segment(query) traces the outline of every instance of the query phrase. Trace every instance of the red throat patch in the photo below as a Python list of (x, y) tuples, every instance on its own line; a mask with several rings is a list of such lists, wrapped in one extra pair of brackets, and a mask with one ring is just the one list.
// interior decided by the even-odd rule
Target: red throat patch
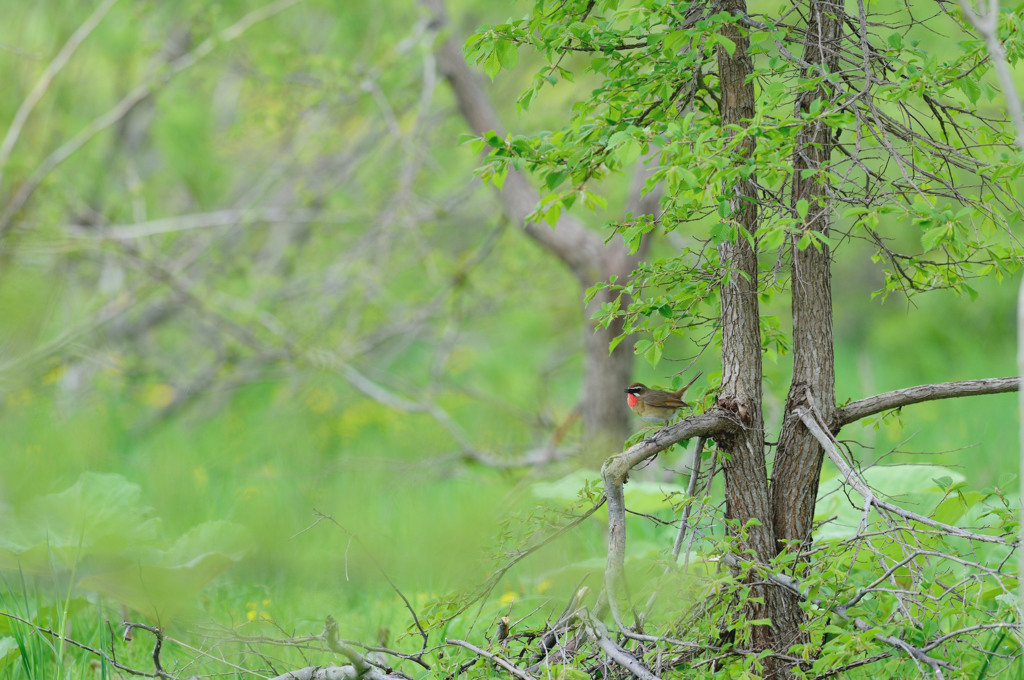
[(635, 407), (638, 402), (638, 397), (634, 394), (631, 393), (627, 395), (627, 403), (630, 408)]

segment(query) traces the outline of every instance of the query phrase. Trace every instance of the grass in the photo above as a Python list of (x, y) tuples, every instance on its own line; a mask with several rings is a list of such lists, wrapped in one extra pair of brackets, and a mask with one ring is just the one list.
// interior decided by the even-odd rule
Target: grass
[[(131, 603), (130, 618), (166, 626), (165, 666), (190, 673), (223, 672), (245, 675), (234, 666), (280, 670), (334, 660), (321, 652), (275, 647), (264, 660), (234, 638), (238, 633), (274, 637), (318, 635), (328, 614), (338, 619), (343, 637), (367, 641), (386, 638), (393, 647), (413, 652), (420, 645), (407, 610), (388, 578), (423, 616), (432, 602), (479, 585), (503, 558), (491, 558), (509, 538), (531, 530), (530, 514), (540, 503), (561, 506), (572, 498), (540, 500), (530, 489), (543, 477), (532, 471), (505, 473), (462, 463), (448, 434), (426, 415), (397, 413), (354, 397), (344, 384), (313, 375), (302, 383), (263, 383), (239, 390), (212, 418), (184, 417), (142, 433), (131, 429), (161, 400), (160, 384), (102, 382), (88, 403), (64, 404), (52, 378), (11, 394), (0, 417), (5, 435), (5, 473), (0, 486), (0, 568), (0, 609), (44, 628), (69, 631), (69, 636), (138, 669), (151, 670), (152, 636), (140, 630), (131, 645), (119, 641), (120, 603)], [(913, 325), (895, 304), (869, 310), (872, 324), (837, 326), (837, 382), (840, 399), (932, 381), (1013, 374), (1011, 319), (990, 310), (1013, 308), (1009, 286), (983, 291), (991, 307), (939, 295), (922, 300)], [(1009, 493), (1015, 488), (1016, 394), (914, 406), (895, 418), (845, 430), (842, 436), (863, 441), (862, 462), (889, 453), (886, 462), (925, 461), (961, 470), (974, 490), (997, 484)], [(597, 515), (573, 533), (524, 561), (499, 584), (490, 598), (444, 628), (447, 635), (480, 635), (504, 613), (550, 615), (585, 577), (598, 583), (604, 552), (604, 521)], [(68, 646), (13, 619), (0, 619), (0, 676), (16, 679), (113, 677), (95, 656)], [(478, 414), (472, 402), (454, 396), (447, 406), (465, 426), (497, 448), (513, 448), (531, 437), (523, 427), (492, 413)], [(636, 520), (629, 531), (632, 548), (656, 554), (674, 530)], [(110, 473), (108, 493), (67, 492), (89, 472)], [(537, 387), (520, 375), (503, 386), (510, 398), (528, 404)], [(786, 385), (786, 358), (765, 367), (769, 384)], [(162, 585), (159, 599), (130, 588), (133, 578)], [(571, 394), (569, 374), (548, 393)], [(44, 520), (63, 529), (39, 533)], [(846, 310), (838, 319), (856, 318), (857, 310)]]

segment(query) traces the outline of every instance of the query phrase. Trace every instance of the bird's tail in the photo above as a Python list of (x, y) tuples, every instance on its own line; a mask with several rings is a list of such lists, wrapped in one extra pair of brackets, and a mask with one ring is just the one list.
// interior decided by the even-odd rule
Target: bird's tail
[(676, 397), (681, 399), (689, 387), (693, 385), (702, 374), (702, 372), (698, 372), (686, 385), (673, 393)]

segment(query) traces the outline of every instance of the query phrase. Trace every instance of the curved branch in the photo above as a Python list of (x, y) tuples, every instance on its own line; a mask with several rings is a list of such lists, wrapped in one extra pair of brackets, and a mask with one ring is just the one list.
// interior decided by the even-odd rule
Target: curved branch
[(605, 575), (605, 586), (611, 611), (617, 624), (622, 628), (616, 597), (621, 591), (622, 578), (625, 550), (625, 510), (623, 486), (630, 471), (635, 466), (680, 441), (696, 437), (711, 438), (741, 429), (735, 415), (723, 408), (715, 407), (706, 412), (688, 417), (678, 423), (662, 428), (646, 439), (607, 460), (601, 468), (609, 516), (608, 523), (608, 554)]
[(905, 388), (876, 395), (850, 403), (838, 409), (830, 424), (830, 428), (834, 434), (844, 426), (868, 416), (892, 409), (921, 402), (951, 398), (1018, 391), (1020, 386), (1020, 377), (1005, 377), (930, 384)]
[[(553, 228), (527, 219), (541, 199), (540, 195), (530, 184), (524, 172), (512, 169), (508, 173), (499, 196), (506, 215), (532, 238), (565, 263), (584, 287), (590, 286), (598, 279), (607, 276), (601, 263), (624, 261), (620, 269), (631, 270), (636, 258), (630, 258), (620, 240), (607, 244), (601, 235), (586, 228), (581, 221), (570, 215), (561, 215)], [(463, 118), (476, 135), (481, 136), (493, 131), (504, 137), (504, 132), (497, 113), (477, 77), (465, 62), (461, 48), (452, 37), (446, 37), (436, 47), (437, 66), (449, 84)], [(432, 14), (434, 23), (438, 28), (446, 26), (448, 22), (443, 0), (422, 0)]]

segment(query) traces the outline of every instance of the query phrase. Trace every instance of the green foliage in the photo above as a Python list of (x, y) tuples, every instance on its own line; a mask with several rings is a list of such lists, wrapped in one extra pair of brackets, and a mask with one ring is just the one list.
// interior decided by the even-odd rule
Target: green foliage
[[(551, 473), (496, 472), (462, 462), (459, 442), (428, 413), (381, 406), (338, 375), (352, 365), (402, 399), (441, 406), (481, 450), (500, 454), (529, 448), (578, 401), (578, 300), (573, 279), (500, 223), (486, 194), (466, 186), (478, 149), (492, 150), (481, 176), (500, 187), (511, 168), (531, 170), (545, 192), (535, 216), (552, 224), (568, 210), (614, 208), (627, 191), (621, 176), (652, 155), (658, 167), (647, 183), (666, 187), (659, 221), (635, 215), (610, 226), (635, 251), (649, 233), (670, 231), (671, 247), (657, 241), (633, 280), (607, 282), (618, 296), (597, 313), (602, 325), (622, 318), (653, 385), (683, 380), (652, 372), (717, 341), (718, 291), (724, 276), (716, 245), (739, 238), (726, 187), (737, 177), (756, 177), (767, 199), (755, 238), (764, 272), (762, 340), (770, 357), (790, 350), (780, 263), (791, 250), (829, 244), (849, 295), (837, 296), (841, 386), (847, 395), (939, 379), (1008, 372), (1007, 296), (985, 281), (1015, 272), (1021, 251), (1005, 229), (1019, 218), (1006, 193), (1021, 172), (1017, 154), (1000, 149), (1009, 131), (988, 119), (1000, 96), (989, 83), (982, 44), (893, 31), (876, 47), (895, 67), (877, 98), (880, 111), (896, 120), (928, 110), (926, 96), (963, 110), (919, 125), (972, 159), (943, 165), (923, 144), (901, 150), (913, 160), (909, 179), (877, 149), (877, 131), (828, 97), (793, 114), (792, 98), (836, 77), (804, 75), (776, 46), (799, 38), (780, 26), (752, 32), (760, 107), (756, 119), (730, 141), (717, 118), (715, 49), (736, 50), (719, 32), (734, 19), (720, 13), (681, 30), (686, 4), (655, 2), (539, 2), (530, 16), (487, 27), (467, 41), (467, 52), (493, 78), (504, 69), (527, 75), (519, 125), (542, 133), (483, 136), (457, 149), (451, 102), (430, 69), (433, 38), (406, 3), (386, 3), (373, 11), (340, 11), (337, 3), (306, 0), (229, 41), (216, 37), (261, 2), (119, 3), (51, 84), (2, 169), (0, 196), (17, 192), (44, 159), (149, 77), (160, 87), (48, 175), (3, 242), (0, 521), (0, 609), (30, 623), (0, 616), (0, 677), (112, 677), (113, 669), (31, 625), (61, 632), (150, 672), (152, 642), (142, 630), (131, 645), (115, 641), (123, 603), (133, 619), (160, 620), (177, 641), (165, 647), (165, 666), (184, 674), (245, 673), (220, 661), (263, 672), (334, 660), (329, 650), (253, 649), (271, 637), (319, 635), (327, 612), (340, 617), (344, 636), (370, 642), (390, 630), (389, 646), (413, 654), (421, 642), (406, 608), (381, 572), (395, 581), (436, 642), (457, 633), (485, 646), (499, 616), (512, 614), (516, 644), (527, 650), (582, 583), (593, 608), (606, 560), (603, 510), (535, 553), (525, 554), (599, 500), (598, 478), (572, 463)], [(655, 481), (653, 470), (636, 472), (626, 491), (630, 540), (625, 565), (639, 603), (656, 594), (647, 632), (711, 641), (721, 657), (719, 674), (756, 674), (760, 660), (736, 653), (754, 625), (739, 608), (753, 593), (717, 561), (731, 546), (717, 514), (718, 481), (707, 497), (685, 498), (679, 482)], [(1005, 427), (975, 432), (981, 419), (1009, 420), (1003, 402), (961, 414), (933, 404), (879, 423), (874, 442), (881, 455), (920, 428), (919, 448), (939, 449), (968, 435), (982, 446), (947, 456), (928, 472), (868, 473), (870, 481), (946, 521), (1007, 534), (1015, 529), (1014, 481), (1000, 474), (1015, 438)], [(807, 603), (816, 646), (794, 651), (813, 659), (810, 676), (888, 649), (876, 636), (826, 616), (823, 606), (846, 601), (877, 578), (879, 569), (849, 543), (860, 512), (836, 489), (822, 506), (821, 553), (803, 576), (816, 601)], [(84, 3), (36, 2), (9, 7), (0, 35), (0, 69), (12, 95), (0, 103), (6, 125), (44, 67), (93, 8)], [(863, 136), (866, 161), (829, 169), (819, 177), (858, 191), (878, 171), (878, 205), (851, 190), (829, 207), (840, 217), (827, 237), (801, 228), (820, 206), (805, 200), (786, 205), (797, 124), (822, 121), (848, 146)], [(990, 577), (971, 577), (960, 589), (963, 621), (1010, 621), (1010, 599)], [(888, 304), (870, 325), (853, 293), (897, 297), (945, 287), (980, 299), (975, 307), (934, 295), (917, 301), (924, 321), (909, 329), (901, 310)], [(213, 38), (213, 49), (192, 67), (166, 80), (166, 53), (182, 33), (191, 48)], [(677, 567), (667, 554), (682, 507), (690, 507), (697, 536)], [(883, 623), (901, 605), (897, 590), (862, 599), (851, 613)], [(911, 675), (914, 664), (894, 654), (846, 677)], [(918, 574), (936, 597), (968, 572), (923, 565)], [(975, 638), (979, 649), (1018, 655), (1014, 637), (994, 628)], [(453, 674), (471, 653), (449, 649), (430, 657), (434, 675)], [(1010, 59), (1019, 59), (1019, 17), (1006, 12), (1002, 26)], [(869, 375), (855, 361), (864, 348), (913, 347), (878, 359)], [(979, 678), (995, 671), (962, 644), (956, 662)], [(916, 609), (925, 624), (912, 641), (959, 624), (948, 610), (935, 621)], [(665, 677), (710, 677), (714, 670), (682, 658)], [(595, 649), (586, 647), (551, 673), (573, 679)], [(988, 568), (1004, 559), (1005, 548), (991, 546), (968, 558)], [(737, 165), (732, 154), (748, 138), (757, 142), (755, 159)], [(651, 666), (663, 657), (640, 643), (631, 649)], [(141, 228), (141, 237), (107, 234), (110, 224)], [(765, 368), (770, 383), (785, 384), (782, 363)], [(522, 554), (523, 560), (492, 583), (488, 576)], [(967, 202), (947, 197), (950, 175)], [(239, 215), (206, 224), (203, 220), (237, 208)], [(399, 662), (409, 675), (428, 676), (420, 666)], [(720, 375), (704, 361), (711, 391)], [(470, 673), (498, 675), (480, 661)]]
[[(713, 245), (738, 238), (729, 203), (731, 185), (756, 176), (760, 194), (760, 225), (754, 235), (771, 288), (789, 284), (771, 275), (786, 243), (801, 249), (826, 245), (859, 259), (867, 255), (855, 242), (870, 246), (886, 280), (875, 295), (912, 295), (944, 287), (976, 298), (975, 278), (1003, 278), (1018, 269), (1023, 250), (1009, 229), (1021, 212), (1015, 197), (1021, 162), (1013, 150), (1012, 129), (975, 106), (982, 90), (991, 101), (997, 94), (987, 81), (989, 66), (983, 44), (966, 36), (950, 17), (929, 18), (930, 30), (960, 35), (959, 41), (931, 41), (908, 16), (886, 17), (887, 24), (913, 26), (906, 39), (894, 31), (872, 53), (891, 66), (868, 82), (864, 72), (853, 69), (840, 74), (808, 73), (794, 56), (802, 39), (787, 15), (763, 17), (764, 25), (749, 31), (758, 110), (745, 127), (725, 130), (718, 116), (716, 45), (731, 54), (736, 46), (721, 36), (722, 25), (738, 21), (724, 12), (686, 22), (688, 5), (654, 0), (627, 4), (537, 2), (529, 17), (490, 26), (467, 41), (468, 59), (487, 65), (492, 76), (504, 65), (499, 55), (509, 44), (533, 48), (546, 62), (519, 103), (529, 105), (549, 86), (562, 86), (568, 73), (597, 75), (597, 88), (574, 105), (564, 126), (532, 135), (483, 138), (491, 150), (485, 178), (501, 178), (509, 167), (529, 169), (548, 189), (535, 215), (550, 222), (605, 176), (631, 169), (641, 157), (652, 156), (654, 168), (646, 187), (664, 186), (659, 224), (666, 232), (683, 231), (700, 243), (663, 259), (644, 262), (628, 287), (612, 282), (591, 289), (610, 288), (632, 298), (631, 304), (611, 303), (597, 313), (600, 324), (625, 317), (625, 334), (649, 333), (636, 352), (657, 365), (668, 335), (698, 333), (701, 326), (715, 325), (720, 266)], [(835, 186), (829, 206), (811, 205), (805, 198), (786, 205), (799, 129), (810, 123), (826, 126), (842, 149), (814, 181)], [(654, 225), (643, 218), (611, 225), (634, 251)], [(802, 227), (812, 209), (826, 209), (837, 216), (831, 235)], [(1020, 52), (1017, 14), (1004, 14), (1003, 35), (1009, 55)], [(785, 352), (786, 338), (775, 333), (764, 340)], [(818, 97), (823, 90), (829, 95), (793, 108), (804, 92)], [(749, 140), (756, 152), (748, 159), (735, 156)]]

